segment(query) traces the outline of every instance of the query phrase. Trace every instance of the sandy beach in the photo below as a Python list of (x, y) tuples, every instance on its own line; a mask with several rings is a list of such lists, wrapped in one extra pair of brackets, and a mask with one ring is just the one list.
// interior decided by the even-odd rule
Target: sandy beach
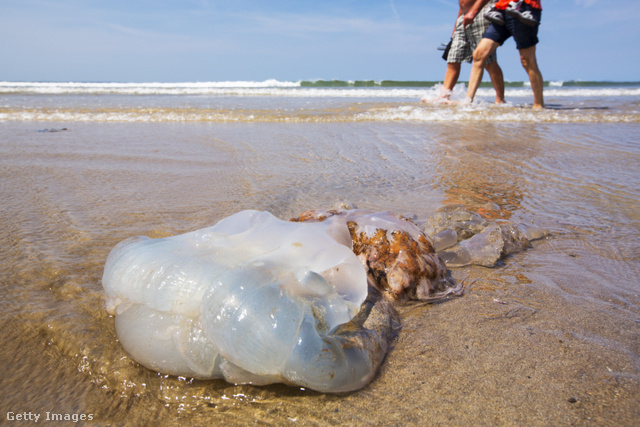
[[(633, 426), (640, 422), (640, 213), (640, 133), (637, 97), (616, 103), (618, 122), (604, 118), (581, 123), (573, 119), (576, 111), (548, 110), (543, 122), (527, 119), (532, 112), (516, 105), (490, 114), (520, 114), (522, 120), (506, 122), (466, 120), (414, 121), (385, 120), (284, 123), (277, 121), (132, 122), (10, 120), (0, 121), (0, 237), (1, 241), (0, 354), (0, 406), (3, 424), (20, 425), (17, 414), (40, 415), (40, 422), (77, 419), (101, 424), (268, 425), (581, 425)], [(266, 210), (285, 220), (313, 208), (329, 208), (343, 202), (362, 209), (399, 212), (422, 224), (441, 206), (460, 203), (488, 218), (547, 227), (552, 234), (491, 268), (472, 266), (452, 269), (453, 276), (464, 285), (464, 295), (438, 304), (410, 303), (398, 307), (403, 327), (372, 384), (356, 392), (332, 395), (281, 385), (258, 387), (165, 376), (139, 366), (119, 346), (112, 317), (105, 312), (101, 278), (106, 256), (117, 243), (132, 236), (164, 237), (203, 228), (243, 209)], [(583, 114), (613, 114), (593, 109)], [(551, 104), (574, 102), (549, 98)], [(488, 202), (498, 209), (486, 212)], [(321, 105), (328, 112), (336, 105)]]

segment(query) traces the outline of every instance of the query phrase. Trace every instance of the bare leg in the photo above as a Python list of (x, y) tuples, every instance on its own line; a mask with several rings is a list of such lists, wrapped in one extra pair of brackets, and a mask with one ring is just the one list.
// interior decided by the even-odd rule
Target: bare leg
[(467, 94), (467, 98), (469, 101), (473, 101), (478, 88), (482, 80), (485, 61), (486, 61), (487, 57), (497, 49), (499, 45), (498, 43), (490, 39), (483, 38), (478, 45), (473, 54), (473, 62), (469, 79), (469, 84)]
[(457, 82), (460, 75), (461, 69), (461, 63), (447, 63), (447, 68), (443, 84), (443, 93), (439, 96), (442, 98), (449, 99), (451, 92), (455, 86)]
[(435, 100), (426, 96), (422, 98), (422, 103), (437, 102), (450, 103), (450, 98), (452, 91), (456, 84), (460, 75), (461, 67), (461, 63), (447, 63), (447, 67), (443, 83), (443, 87), (440, 93)]
[(450, 98), (452, 91), (456, 84), (460, 75), (461, 65), (460, 63), (447, 63), (447, 67), (442, 89), (440, 93), (435, 100), (426, 96), (422, 98), (422, 102), (425, 103), (434, 102), (451, 103)]
[(492, 83), (496, 93), (496, 104), (501, 104), (505, 103), (504, 92), (505, 91), (503, 75), (501, 68), (496, 60), (492, 63), (485, 65), (485, 67), (490, 76)]
[(543, 89), (543, 77), (538, 67), (536, 55), (536, 46), (534, 46), (524, 49), (519, 50), (522, 64), (529, 77), (534, 97), (534, 101), (533, 108), (544, 108)]

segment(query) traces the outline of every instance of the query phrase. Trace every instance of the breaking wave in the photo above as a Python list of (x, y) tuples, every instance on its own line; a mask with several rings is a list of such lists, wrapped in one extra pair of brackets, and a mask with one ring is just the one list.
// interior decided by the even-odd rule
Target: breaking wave
[(387, 106), (381, 105), (325, 109), (273, 110), (236, 110), (197, 108), (189, 108), (87, 109), (83, 110), (71, 109), (9, 109), (0, 107), (0, 121), (85, 122), (182, 122), (186, 123), (203, 122), (234, 122), (243, 123), (252, 122), (315, 123), (395, 121), (415, 122), (513, 122), (566, 123), (640, 123), (640, 112), (625, 112), (596, 109), (557, 109), (552, 107), (540, 111), (529, 108), (525, 105), (494, 106), (489, 104), (462, 106), (425, 106), (412, 104)]
[[(56, 95), (73, 94), (96, 95), (186, 95), (309, 97), (366, 98), (420, 98), (425, 92), (437, 87), (441, 83), (433, 81), (365, 81), (322, 80), (289, 82), (273, 80), (259, 81), (192, 82), (178, 83), (100, 83), (64, 82), (0, 82), (0, 94), (41, 94)], [(636, 96), (640, 96), (640, 82), (556, 82), (545, 82), (547, 94), (551, 96), (567, 97)], [(529, 83), (521, 82), (506, 82), (507, 91), (506, 95), (513, 97), (530, 96)], [(490, 87), (489, 83), (483, 83), (483, 87)]]

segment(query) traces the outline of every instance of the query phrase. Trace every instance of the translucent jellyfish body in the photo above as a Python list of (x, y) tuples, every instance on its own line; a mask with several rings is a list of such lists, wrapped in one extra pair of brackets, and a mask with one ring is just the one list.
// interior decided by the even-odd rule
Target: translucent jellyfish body
[(383, 298), (365, 303), (368, 292), (366, 270), (353, 252), (350, 231), (343, 220), (301, 223), (283, 221), (265, 212), (243, 211), (221, 221), (214, 226), (185, 234), (161, 239), (138, 237), (123, 241), (112, 250), (105, 265), (103, 285), (107, 295), (107, 310), (115, 316), (116, 332), (123, 348), (135, 360), (144, 366), (162, 373), (206, 379), (223, 378), (232, 383), (266, 384), (282, 382), (327, 392), (351, 391), (362, 387), (371, 380), (387, 349), (388, 336), (395, 320), (393, 310)]

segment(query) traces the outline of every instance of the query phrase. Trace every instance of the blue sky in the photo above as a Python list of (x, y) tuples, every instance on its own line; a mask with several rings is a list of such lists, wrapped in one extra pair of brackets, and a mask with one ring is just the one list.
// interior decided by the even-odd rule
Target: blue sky
[[(458, 8), (457, 1), (445, 0), (44, 0), (0, 0), (0, 81), (66, 81), (163, 82), (247, 80), (260, 81), (270, 79), (289, 81), (318, 79), (443, 80), (445, 64), (436, 48), (449, 39)], [(591, 80), (640, 81), (640, 24), (640, 0), (541, 0), (544, 10), (539, 34), (538, 59), (545, 80)], [(528, 80), (519, 62), (515, 45), (511, 39), (497, 51), (507, 81)], [(468, 79), (469, 65), (463, 67), (461, 80)]]

